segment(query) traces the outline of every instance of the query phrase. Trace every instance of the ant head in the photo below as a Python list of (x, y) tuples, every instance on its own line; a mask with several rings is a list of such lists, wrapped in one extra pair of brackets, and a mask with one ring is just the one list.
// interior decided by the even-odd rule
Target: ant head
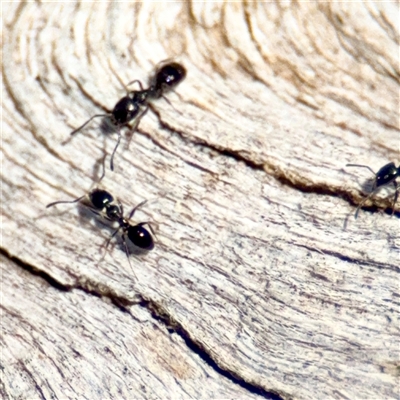
[(136, 225), (130, 225), (127, 230), (127, 234), (130, 241), (137, 247), (141, 249), (149, 251), (154, 248), (154, 242), (152, 237), (149, 231), (145, 228), (143, 223), (140, 223)]
[(177, 85), (183, 80), (185, 79), (186, 75), (186, 69), (181, 65), (177, 63), (173, 62), (164, 65), (159, 69), (157, 70), (156, 75), (154, 81), (154, 85), (156, 93), (161, 96), (164, 91), (174, 88)]
[(399, 176), (400, 176), (400, 166), (398, 169), (393, 162), (391, 162), (384, 166), (377, 172), (376, 177), (376, 187), (386, 185), (392, 182)]
[(137, 100), (131, 96), (127, 95), (120, 100), (118, 102), (115, 106), (112, 112), (112, 118), (113, 122), (117, 125), (122, 125), (126, 124), (131, 121), (139, 114), (140, 108)]
[(108, 192), (104, 190), (98, 189), (94, 189), (89, 195), (90, 200), (94, 208), (99, 209), (97, 210), (102, 210), (108, 205), (114, 201), (114, 199), (112, 195)]

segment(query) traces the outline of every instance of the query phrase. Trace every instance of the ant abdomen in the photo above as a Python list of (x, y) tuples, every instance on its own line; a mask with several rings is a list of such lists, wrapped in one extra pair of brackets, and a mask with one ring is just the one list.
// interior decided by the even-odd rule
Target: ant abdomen
[(186, 69), (181, 65), (177, 63), (173, 62), (173, 63), (166, 64), (159, 69), (156, 74), (154, 81), (154, 90), (153, 97), (158, 98), (162, 96), (165, 91), (172, 89), (180, 83), (186, 76)]
[(154, 247), (154, 242), (152, 237), (150, 233), (147, 229), (143, 227), (143, 222), (133, 226), (129, 226), (127, 230), (127, 235), (130, 241), (137, 247), (143, 250), (151, 251)]

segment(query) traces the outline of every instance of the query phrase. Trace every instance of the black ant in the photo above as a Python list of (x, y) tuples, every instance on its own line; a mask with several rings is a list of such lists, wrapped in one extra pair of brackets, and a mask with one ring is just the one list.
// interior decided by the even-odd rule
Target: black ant
[(96, 188), (87, 194), (71, 201), (60, 201), (52, 202), (45, 207), (48, 208), (58, 204), (76, 203), (84, 200), (83, 203), (93, 212), (98, 215), (103, 215), (108, 221), (117, 222), (119, 226), (107, 241), (105, 247), (107, 248), (112, 238), (122, 229), (123, 233), (121, 235), (127, 257), (132, 270), (133, 270), (129, 257), (129, 252), (125, 236), (132, 242), (132, 244), (141, 250), (148, 251), (152, 250), (154, 247), (154, 243), (151, 233), (143, 226), (147, 224), (154, 235), (153, 230), (148, 222), (144, 222), (133, 225), (128, 221), (133, 217), (136, 210), (145, 204), (147, 200), (143, 201), (133, 208), (127, 218), (124, 217), (124, 212), (123, 207), (118, 199), (116, 204), (114, 198), (108, 191)]
[(398, 198), (400, 185), (397, 184), (396, 180), (400, 175), (400, 166), (396, 167), (392, 161), (381, 168), (375, 173), (369, 166), (356, 164), (348, 164), (345, 166), (354, 167), (360, 167), (369, 169), (375, 176), (372, 192), (368, 196), (364, 198), (358, 206), (355, 214), (355, 218), (357, 218), (359, 210), (365, 203), (369, 199), (382, 187), (388, 185), (392, 182), (395, 189), (395, 193), (392, 208), (392, 216), (395, 211), (395, 206)]
[(114, 155), (121, 141), (120, 127), (128, 125), (132, 120), (137, 119), (134, 125), (131, 129), (133, 134), (141, 119), (148, 110), (150, 101), (164, 97), (165, 93), (171, 90), (179, 84), (186, 76), (186, 69), (181, 65), (175, 62), (170, 62), (159, 67), (156, 71), (151, 81), (149, 89), (144, 89), (140, 81), (136, 80), (129, 82), (127, 86), (136, 83), (140, 85), (140, 90), (136, 90), (130, 91), (116, 103), (111, 113), (105, 114), (98, 114), (93, 116), (78, 128), (72, 131), (70, 135), (73, 136), (81, 130), (95, 118), (102, 117), (109, 117), (112, 123), (116, 128), (116, 132), (118, 136), (117, 142), (111, 156), (110, 163), (110, 169), (114, 171), (114, 162), (113, 164)]

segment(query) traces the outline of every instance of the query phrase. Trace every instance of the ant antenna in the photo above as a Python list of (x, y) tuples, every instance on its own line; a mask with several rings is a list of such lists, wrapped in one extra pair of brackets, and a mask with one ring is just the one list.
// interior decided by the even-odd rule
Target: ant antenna
[(107, 155), (106, 155), (103, 157), (102, 164), (103, 169), (102, 174), (97, 182), (97, 184), (99, 184), (105, 176), (105, 162)]
[(360, 167), (365, 168), (372, 172), (375, 176), (376, 175), (375, 171), (371, 170), (373, 169), (371, 168), (370, 167), (366, 165), (354, 164), (346, 164), (346, 166), (351, 167)]
[[(71, 204), (79, 202), (87, 196), (87, 194), (84, 195), (74, 200), (69, 201), (65, 201), (61, 200), (62, 201), (57, 201), (50, 203), (46, 205), (46, 208), (49, 208), (58, 204)], [(107, 156), (106, 154), (103, 158), (102, 163), (103, 169), (102, 174), (100, 178), (97, 182), (97, 184), (99, 184), (105, 176), (105, 161)]]
[(84, 195), (74, 200), (70, 201), (57, 201), (47, 204), (46, 207), (47, 208), (51, 207), (58, 204), (69, 204), (76, 203), (82, 200), (86, 195)]
[(107, 114), (98, 114), (93, 116), (82, 125), (74, 130), (70, 133), (70, 136), (72, 136), (79, 132), (81, 130), (87, 125), (95, 118), (102, 117), (109, 117), (109, 115)]

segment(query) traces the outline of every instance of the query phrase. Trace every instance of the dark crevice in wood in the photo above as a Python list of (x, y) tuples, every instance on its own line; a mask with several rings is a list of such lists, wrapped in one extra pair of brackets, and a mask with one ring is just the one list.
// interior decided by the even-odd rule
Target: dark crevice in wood
[(14, 263), (24, 270), (33, 275), (41, 278), (47, 282), (51, 286), (61, 291), (66, 292), (71, 291), (69, 290), (74, 289), (70, 286), (63, 285), (47, 273), (38, 269), (32, 265), (25, 262), (15, 256), (11, 256), (4, 248), (0, 248), (0, 254)]
[[(44, 393), (42, 389), (42, 386), (36, 381), (35, 377), (28, 368), (27, 364), (22, 361), (18, 361), (17, 363), (21, 368), (21, 370), (25, 371), (27, 375), (31, 380), (33, 384), (40, 399), (46, 400), (47, 398)], [(55, 397), (53, 392), (52, 392), (50, 398)], [(50, 392), (51, 389), (50, 386), (47, 386)]]
[[(287, 177), (283, 171), (277, 170), (275, 174), (269, 174), (282, 184), (289, 187), (304, 193), (323, 195), (340, 198), (352, 205), (359, 205), (347, 191), (337, 187), (332, 187), (320, 184), (313, 184), (309, 181), (305, 182), (299, 179), (294, 182), (294, 180)], [(217, 152), (222, 156), (231, 158), (238, 162), (242, 162), (251, 169), (263, 171), (266, 173), (265, 168), (265, 163), (258, 163), (246, 157), (239, 152), (226, 149), (206, 142), (198, 139), (194, 140), (189, 139), (179, 131), (173, 128), (164, 122), (162, 120), (158, 112), (152, 108), (159, 120), (161, 127), (179, 136), (184, 140), (189, 140), (194, 144), (200, 147), (205, 147)], [(386, 207), (383, 211), (400, 219), (400, 210), (397, 211), (390, 207)], [(363, 211), (378, 212), (383, 209), (375, 205), (361, 207)], [(158, 145), (160, 145), (157, 141), (153, 141)], [(151, 136), (146, 134), (146, 136), (151, 137)]]
[[(170, 332), (174, 332), (182, 338), (189, 349), (200, 357), (202, 360), (219, 374), (253, 394), (259, 395), (266, 399), (273, 400), (281, 400), (284, 398), (276, 392), (272, 391), (268, 391), (256, 384), (247, 382), (239, 375), (236, 372), (227, 370), (220, 366), (204, 348), (202, 344), (192, 338), (190, 334), (162, 308), (161, 308), (155, 303), (151, 301), (143, 299), (140, 305), (149, 311), (154, 319), (163, 323)], [(285, 398), (291, 398), (286, 393)]]
[(321, 254), (327, 255), (338, 259), (342, 261), (347, 262), (353, 265), (358, 265), (362, 268), (376, 268), (380, 270), (385, 269), (396, 271), (400, 271), (400, 268), (394, 265), (390, 265), (387, 263), (378, 262), (378, 261), (371, 262), (358, 258), (350, 257), (338, 252), (326, 249), (320, 249), (316, 250), (315, 248), (309, 246), (296, 244), (296, 246), (304, 248), (311, 252), (315, 252), (316, 251)]
[(136, 131), (148, 138), (157, 146), (162, 149), (172, 154), (183, 161), (187, 164), (194, 168), (196, 168), (204, 172), (211, 174), (212, 176), (216, 176), (218, 175), (216, 172), (204, 167), (197, 163), (193, 161), (189, 160), (182, 155), (177, 152), (175, 152), (171, 149), (166, 146), (161, 142), (156, 139), (151, 135), (146, 132), (147, 131), (140, 130), (137, 127)]
[[(193, 339), (189, 333), (162, 307), (158, 304), (150, 300), (138, 295), (138, 301), (133, 302), (120, 296), (116, 296), (111, 293), (104, 293), (100, 294), (94, 290), (80, 285), (68, 286), (62, 284), (45, 272), (39, 270), (35, 267), (10, 254), (2, 248), (0, 248), (0, 254), (2, 255), (26, 271), (45, 280), (49, 285), (58, 290), (66, 292), (76, 289), (81, 290), (96, 297), (108, 297), (112, 302), (120, 311), (130, 313), (129, 307), (133, 305), (138, 305), (146, 309), (154, 319), (162, 323), (170, 333), (174, 332), (182, 338), (189, 349), (196, 354), (208, 365), (219, 374), (253, 394), (259, 395), (266, 399), (273, 400), (281, 400), (284, 398), (274, 391), (268, 391), (256, 384), (250, 383), (246, 381), (235, 372), (227, 370), (220, 366), (204, 348), (201, 343)], [(292, 397), (285, 394), (286, 399)]]
[[(309, 181), (305, 182), (299, 179), (294, 182), (293, 179), (289, 179), (283, 171), (276, 171), (272, 176), (282, 184), (304, 193), (310, 193), (340, 198), (353, 205), (359, 205), (350, 194), (346, 191), (337, 187), (332, 187), (320, 184), (313, 184)], [(265, 171), (265, 163), (258, 163), (246, 157), (239, 152), (226, 149), (199, 139), (191, 139), (180, 131), (174, 128), (161, 119), (161, 115), (155, 107), (149, 106), (159, 120), (161, 128), (179, 136), (183, 141), (189, 141), (195, 145), (207, 148), (217, 152), (222, 156), (232, 158), (237, 161), (242, 162), (251, 169)], [(391, 207), (386, 207), (383, 211), (388, 214), (392, 214), (398, 218), (400, 218), (400, 211), (393, 211)], [(381, 210), (378, 206), (374, 205), (364, 207), (361, 209), (373, 212)], [(150, 138), (159, 146), (164, 149), (166, 148), (148, 134), (144, 132), (140, 132)]]

